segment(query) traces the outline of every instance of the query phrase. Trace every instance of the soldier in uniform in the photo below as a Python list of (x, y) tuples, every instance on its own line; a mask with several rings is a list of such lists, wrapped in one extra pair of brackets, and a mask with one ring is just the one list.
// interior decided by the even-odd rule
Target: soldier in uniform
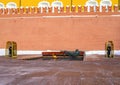
[(111, 58), (114, 57), (113, 50), (114, 52), (114, 46), (112, 41), (108, 41), (106, 44), (106, 57), (110, 58), (111, 56)]
[(12, 46), (10, 46), (9, 49), (9, 57), (12, 57)]
[(107, 57), (110, 58), (111, 52), (112, 49), (110, 45), (108, 45), (107, 48)]

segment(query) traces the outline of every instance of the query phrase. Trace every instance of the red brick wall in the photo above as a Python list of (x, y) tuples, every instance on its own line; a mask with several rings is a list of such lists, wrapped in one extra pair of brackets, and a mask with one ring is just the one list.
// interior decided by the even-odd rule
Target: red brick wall
[(116, 50), (120, 50), (120, 16), (114, 16), (108, 15), (104, 16), (100, 16), (96, 17), (94, 14), (94, 17), (86, 17), (88, 16), (80, 17), (68, 17), (64, 18), (56, 17), (32, 17), (25, 17), (21, 18), (15, 17), (8, 17), (0, 18), (0, 48), (5, 48), (6, 42), (9, 41), (16, 41), (18, 45), (18, 49), (21, 50), (48, 50), (46, 49), (53, 50), (64, 50), (66, 49), (73, 50), (77, 48), (83, 50), (104, 50), (105, 44), (106, 41), (111, 40), (114, 42), (115, 48)]

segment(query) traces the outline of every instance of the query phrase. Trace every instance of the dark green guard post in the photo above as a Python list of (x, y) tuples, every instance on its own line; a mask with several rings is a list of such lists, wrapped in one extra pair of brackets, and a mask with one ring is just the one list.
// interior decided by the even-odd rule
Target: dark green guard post
[(105, 54), (106, 52), (105, 56), (109, 58), (113, 58), (114, 56), (114, 46), (113, 41), (109, 41), (105, 43)]
[(6, 44), (6, 52), (5, 53), (6, 57), (16, 58), (17, 56), (17, 43), (13, 41), (8, 41)]

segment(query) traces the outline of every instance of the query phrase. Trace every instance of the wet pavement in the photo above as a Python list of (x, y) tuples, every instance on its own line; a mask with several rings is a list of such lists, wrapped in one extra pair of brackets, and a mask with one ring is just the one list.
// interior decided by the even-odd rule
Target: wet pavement
[(116, 56), (115, 58), (110, 58), (110, 59), (103, 57), (105, 56), (97, 55), (93, 55), (89, 56), (86, 56), (84, 60), (85, 61), (73, 60), (62, 60), (64, 59), (58, 60), (53, 60), (55, 59), (49, 60), (38, 59), (30, 60), (23, 60), (11, 59), (0, 56), (0, 85), (120, 85), (120, 56)]

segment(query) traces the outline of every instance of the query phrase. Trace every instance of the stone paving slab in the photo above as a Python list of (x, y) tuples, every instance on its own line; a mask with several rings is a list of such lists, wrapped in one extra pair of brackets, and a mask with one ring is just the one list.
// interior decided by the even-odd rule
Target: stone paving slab
[(69, 60), (45, 60), (41, 59), (31, 60), (21, 60), (13, 59), (2, 57), (0, 57), (0, 85), (120, 85), (120, 56), (117, 56), (114, 58), (107, 59), (109, 58), (103, 58), (103, 56), (100, 55), (91, 55), (91, 59), (92, 57), (93, 56), (97, 56), (101, 58), (102, 57), (102, 59), (98, 60), (83, 61)]

